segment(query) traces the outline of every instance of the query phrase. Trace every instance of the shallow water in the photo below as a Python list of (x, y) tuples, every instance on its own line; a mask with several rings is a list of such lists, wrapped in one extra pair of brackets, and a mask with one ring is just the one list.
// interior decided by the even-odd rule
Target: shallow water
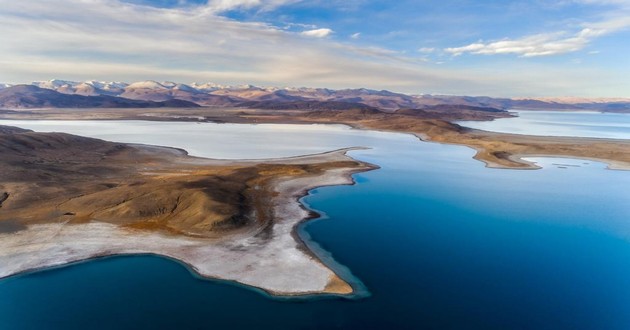
[(461, 121), (457, 123), (463, 126), (488, 131), (519, 134), (549, 136), (591, 137), (598, 138), (630, 139), (630, 114), (586, 112), (552, 111), (533, 111), (519, 110), (514, 112), (519, 116), (515, 118), (502, 118), (491, 121)]
[(254, 125), (177, 122), (125, 121), (116, 120), (108, 121), (62, 121), (40, 120), (0, 120), (0, 125), (11, 125), (42, 132), (63, 132), (117, 142), (147, 144), (175, 147), (184, 149), (194, 156), (222, 159), (260, 159), (288, 157), (319, 153), (348, 147), (364, 145), (379, 145), (391, 140), (403, 139), (414, 140), (415, 138), (409, 135), (357, 130), (344, 125), (318, 125), (259, 124)]
[(306, 223), (302, 228), (326, 251), (365, 283), (372, 296), (361, 300), (324, 299), (290, 302), (273, 300), (255, 291), (222, 282), (199, 280), (176, 262), (152, 256), (116, 257), (0, 280), (0, 329), (169, 328), (364, 328), (539, 329), (629, 329), (630, 323), (630, 172), (606, 170), (604, 164), (581, 160), (534, 158), (544, 169), (535, 171), (488, 169), (471, 158), (474, 152), (468, 148), (419, 142), (409, 135), (377, 133), (348, 138), (347, 128), (341, 134), (330, 133), (337, 146), (347, 145), (375, 146), (373, 150), (357, 150), (350, 153), (353, 157), (383, 166), (380, 170), (354, 175), (358, 185), (317, 188), (304, 200), (310, 207), (327, 213), (325, 219)]

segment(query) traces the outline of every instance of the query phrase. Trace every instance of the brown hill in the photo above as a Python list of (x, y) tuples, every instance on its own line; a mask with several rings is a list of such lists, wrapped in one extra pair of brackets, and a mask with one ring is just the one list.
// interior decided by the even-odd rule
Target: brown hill
[(334, 101), (292, 101), (288, 102), (266, 101), (252, 101), (248, 102), (243, 102), (236, 105), (253, 109), (276, 110), (349, 110), (358, 109), (379, 111), (375, 108), (361, 103), (357, 103)]
[(49, 89), (45, 89), (30, 85), (17, 85), (0, 90), (0, 108), (16, 109), (35, 108), (149, 108), (172, 107), (198, 107), (199, 105), (195, 103), (176, 99), (160, 102), (137, 100), (132, 100), (124, 98), (105, 95), (93, 96), (87, 96), (72, 94), (64, 94)]

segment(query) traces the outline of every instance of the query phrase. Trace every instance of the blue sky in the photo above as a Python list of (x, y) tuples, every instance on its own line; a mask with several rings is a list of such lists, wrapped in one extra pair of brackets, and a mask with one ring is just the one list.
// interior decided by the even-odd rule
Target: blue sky
[(438, 1), (314, 0), (70, 0), (59, 2), (44, 0), (15, 1), (0, 0), (0, 48), (0, 82), (23, 82), (56, 78), (78, 80), (172, 80), (180, 82), (209, 81), (220, 83), (343, 88), (366, 87), (412, 93), (506, 96), (561, 96), (630, 97), (630, 0), (569, 0), (495, 1), (443, 0)]

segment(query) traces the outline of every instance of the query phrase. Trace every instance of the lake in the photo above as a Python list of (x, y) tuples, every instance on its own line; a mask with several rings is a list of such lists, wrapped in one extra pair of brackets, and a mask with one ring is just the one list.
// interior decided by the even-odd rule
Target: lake
[(410, 135), (356, 130), (344, 125), (318, 125), (258, 124), (254, 125), (176, 122), (126, 121), (91, 121), (87, 120), (69, 121), (39, 120), (0, 120), (0, 125), (11, 125), (43, 132), (63, 132), (117, 142), (146, 144), (184, 148), (190, 155), (220, 159), (265, 159), (298, 156), (308, 154), (313, 154), (355, 146), (366, 145), (378, 146), (390, 140), (404, 139), (411, 141), (418, 140)]
[[(183, 328), (190, 329), (229, 328), (234, 329), (257, 328), (290, 329), (332, 328), (377, 329), (392, 328), (479, 329), (630, 329), (630, 172), (606, 170), (604, 164), (582, 160), (543, 158), (528, 158), (544, 168), (536, 171), (489, 169), (471, 158), (475, 152), (468, 148), (420, 142), (410, 135), (356, 131), (343, 126), (292, 126), (288, 132), (285, 126), (243, 125), (143, 122), (98, 122), (83, 135), (100, 137), (110, 131), (109, 139), (124, 142), (153, 143), (184, 147), (200, 138), (184, 138), (191, 129), (200, 134), (230, 127), (232, 135), (243, 138), (250, 135), (249, 151), (230, 152), (221, 136), (207, 139), (193, 154), (221, 158), (277, 157), (276, 148), (287, 155), (313, 152), (312, 145), (334, 148), (349, 146), (368, 146), (374, 149), (350, 151), (352, 157), (382, 166), (379, 170), (354, 175), (357, 185), (317, 188), (302, 200), (310, 207), (326, 214), (322, 219), (305, 223), (299, 230), (320, 253), (326, 252), (365, 284), (371, 296), (359, 300), (339, 299), (277, 300), (238, 285), (199, 279), (177, 262), (154, 256), (131, 256), (107, 258), (0, 280), (0, 329), (94, 329)], [(0, 124), (47, 130), (41, 123), (0, 121)], [(284, 143), (307, 131), (314, 135), (287, 150)], [(116, 127), (144, 136), (142, 141), (115, 134)], [(73, 132), (75, 123), (55, 122), (55, 130)], [(162, 135), (181, 130), (182, 136), (164, 142)], [(320, 142), (317, 133), (321, 128), (323, 137)]]
[(515, 118), (502, 118), (491, 121), (462, 121), (456, 122), (460, 125), (481, 130), (506, 133), (548, 136), (574, 136), (600, 138), (630, 139), (630, 114), (564, 111), (535, 111), (519, 110), (513, 112), (519, 116)]

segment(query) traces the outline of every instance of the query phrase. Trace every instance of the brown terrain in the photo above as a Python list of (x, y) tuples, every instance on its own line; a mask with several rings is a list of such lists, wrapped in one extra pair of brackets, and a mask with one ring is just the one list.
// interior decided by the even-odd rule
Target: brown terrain
[(526, 169), (537, 168), (533, 165), (520, 159), (521, 156), (556, 156), (586, 158), (609, 163), (611, 168), (620, 169), (630, 168), (630, 141), (624, 140), (532, 136), (489, 132), (466, 128), (450, 122), (458, 120), (488, 120), (513, 116), (509, 112), (488, 108), (458, 105), (441, 105), (422, 109), (402, 109), (395, 112), (385, 112), (372, 108), (358, 108), (342, 110), (272, 110), (235, 108), (135, 109), (57, 109), (18, 111), (0, 113), (0, 119), (123, 119), (197, 121), (227, 123), (339, 123), (362, 129), (380, 130), (414, 134), (422, 139), (442, 143), (468, 146), (478, 151), (474, 158), (486, 163), (490, 167), (501, 167)]
[[(542, 155), (586, 158), (608, 162), (612, 168), (630, 168), (630, 141), (605, 139), (548, 137), (498, 133), (470, 129), (451, 123), (446, 120), (479, 120), (483, 118), (489, 118), (487, 114), (479, 115), (464, 114), (457, 117), (450, 115), (441, 117), (427, 116), (421, 113), (401, 114), (397, 113), (391, 114), (362, 111), (358, 113), (348, 112), (340, 112), (333, 116), (320, 112), (312, 113), (307, 116), (298, 116), (299, 120), (307, 121), (344, 123), (358, 128), (412, 133), (420, 138), (436, 142), (468, 146), (475, 149), (477, 153), (474, 158), (484, 162), (490, 167), (521, 168), (536, 168), (531, 164), (520, 159), (521, 156), (538, 156)], [(263, 121), (257, 117), (257, 121)]]
[(258, 287), (267, 292), (280, 295), (329, 294), (342, 295), (353, 294), (355, 290), (309, 251), (294, 231), (296, 224), (314, 215), (299, 204), (298, 199), (317, 186), (351, 184), (350, 174), (376, 168), (347, 157), (343, 150), (318, 155), (263, 161), (229, 161), (190, 157), (184, 151), (171, 148), (115, 143), (61, 133), (39, 133), (8, 126), (0, 126), (0, 271), (0, 278), (24, 272), (107, 255), (145, 253), (164, 255), (179, 260), (204, 277), (226, 279)]
[[(180, 260), (204, 276), (231, 280), (258, 287), (273, 294), (294, 295), (320, 293), (353, 294), (353, 288), (319, 261), (301, 242), (294, 232), (295, 224), (310, 215), (295, 202), (310, 189), (319, 185), (348, 184), (350, 174), (375, 168), (339, 154), (332, 155), (259, 162), (211, 160), (187, 156), (185, 151), (169, 148), (122, 144), (58, 133), (40, 133), (0, 125), (0, 261), (6, 265), (0, 268), (0, 278), (24, 271), (107, 255), (131, 253), (157, 253)], [(508, 112), (493, 108), (465, 105), (437, 105), (419, 109), (401, 109), (385, 112), (369, 106), (346, 107), (336, 103), (326, 103), (321, 110), (315, 103), (291, 103), (289, 109), (270, 107), (266, 109), (196, 107), (192, 108), (110, 109), (37, 109), (0, 111), (0, 119), (60, 119), (189, 121), (245, 123), (337, 123), (365, 129), (410, 133), (424, 140), (468, 146), (478, 151), (474, 157), (492, 167), (528, 169), (537, 167), (519, 157), (544, 155), (587, 158), (606, 162), (614, 169), (630, 169), (630, 140), (542, 137), (487, 132), (469, 129), (450, 122), (457, 120), (488, 120), (512, 116)], [(291, 253), (289, 258), (277, 258), (278, 253)]]
[(0, 189), (0, 232), (39, 223), (63, 222), (69, 224), (96, 221), (171, 234), (210, 238), (222, 238), (231, 233), (246, 231), (257, 232), (272, 224), (271, 205), (276, 194), (272, 182), (278, 178), (318, 176), (331, 169), (367, 170), (369, 166), (352, 160), (309, 164), (257, 163), (238, 163), (194, 158), (174, 149), (128, 145), (58, 133), (38, 133), (0, 126), (0, 172), (2, 176)]

